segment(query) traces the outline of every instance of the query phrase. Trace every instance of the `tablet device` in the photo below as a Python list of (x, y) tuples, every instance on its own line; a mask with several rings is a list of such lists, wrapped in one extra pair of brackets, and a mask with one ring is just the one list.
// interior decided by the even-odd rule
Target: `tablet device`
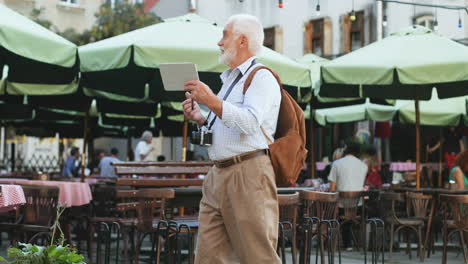
[(192, 80), (199, 80), (196, 65), (192, 63), (161, 63), (159, 67), (161, 76), (163, 82), (164, 90), (169, 91), (183, 91), (185, 82)]

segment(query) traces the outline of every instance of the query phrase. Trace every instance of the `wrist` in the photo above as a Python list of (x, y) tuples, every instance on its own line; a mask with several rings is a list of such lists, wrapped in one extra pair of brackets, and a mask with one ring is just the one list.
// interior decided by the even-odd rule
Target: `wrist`
[(222, 104), (222, 100), (220, 98), (213, 94), (214, 95), (211, 95), (206, 105), (210, 110), (214, 111), (216, 107), (220, 104)]
[(203, 117), (198, 120), (196, 122), (199, 128), (205, 125), (206, 123), (206, 119)]

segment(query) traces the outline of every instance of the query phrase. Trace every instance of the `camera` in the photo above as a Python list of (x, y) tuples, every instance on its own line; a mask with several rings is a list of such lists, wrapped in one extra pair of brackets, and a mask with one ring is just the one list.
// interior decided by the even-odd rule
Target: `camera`
[(190, 139), (191, 143), (196, 145), (205, 146), (211, 146), (212, 142), (212, 134), (211, 130), (201, 129), (196, 130), (198, 131), (192, 131)]

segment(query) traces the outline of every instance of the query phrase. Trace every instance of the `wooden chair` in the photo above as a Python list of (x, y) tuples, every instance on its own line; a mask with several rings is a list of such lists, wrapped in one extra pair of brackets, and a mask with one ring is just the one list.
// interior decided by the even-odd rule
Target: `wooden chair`
[[(424, 253), (426, 250), (431, 251), (425, 248), (432, 239), (431, 239), (434, 234), (428, 228), (428, 222), (430, 221), (434, 222), (433, 216), (434, 212), (434, 202), (433, 196), (415, 192), (409, 192), (406, 194), (407, 200), (407, 204), (410, 204), (407, 207), (407, 216), (415, 218), (424, 220), (424, 226), (426, 226), (426, 233), (423, 248)], [(434, 223), (432, 223), (432, 228), (434, 227)], [(428, 258), (430, 255), (428, 253)]]
[(135, 263), (139, 263), (140, 250), (143, 242), (146, 236), (149, 235), (153, 237), (153, 243), (151, 255), (151, 262), (155, 256), (155, 263), (159, 263), (160, 251), (161, 246), (160, 239), (162, 235), (165, 239), (169, 239), (168, 230), (169, 232), (169, 227), (165, 213), (166, 200), (175, 198), (175, 193), (173, 189), (142, 189), (137, 192), (138, 203), (137, 212), (137, 218), (138, 220), (136, 225), (137, 235), (137, 242), (134, 259), (135, 259)]
[[(339, 206), (343, 213), (339, 215), (340, 225), (342, 229), (345, 224), (350, 224), (351, 228), (352, 238), (354, 242), (356, 247), (364, 246), (362, 242), (364, 241), (365, 231), (365, 222), (366, 218), (365, 213), (365, 207), (364, 203), (363, 194), (361, 191), (350, 191), (346, 192), (339, 192)], [(360, 231), (360, 236), (357, 236), (353, 227), (358, 227)]]
[(21, 214), (22, 218), (21, 223), (16, 231), (21, 234), (25, 235), (29, 242), (33, 243), (37, 243), (36, 238), (43, 238), (48, 235), (51, 235), (52, 228), (57, 215), (58, 200), (59, 188), (50, 186), (36, 186), (22, 185), (22, 186), (26, 200), (26, 204), (21, 207)]
[[(324, 241), (328, 242), (328, 259), (329, 263), (333, 263), (334, 259), (336, 244), (340, 237), (339, 230), (340, 228), (337, 220), (339, 193), (327, 193), (302, 190), (300, 193), (300, 197), (302, 201), (302, 215), (306, 222), (303, 228), (304, 234), (304, 242), (301, 251), (300, 263), (310, 263), (311, 247), (312, 241), (314, 237), (318, 239), (320, 249), (321, 263), (324, 264), (325, 260), (324, 256), (325, 246)], [(317, 246), (316, 259), (316, 264), (318, 261), (318, 248)], [(341, 254), (339, 246), (338, 248), (340, 261), (341, 263)]]
[[(96, 263), (100, 263), (101, 259), (100, 248), (101, 244), (103, 243), (110, 247), (110, 242), (112, 242), (102, 238), (111, 238), (112, 232), (118, 236), (116, 240), (117, 244), (116, 250), (120, 256), (119, 247), (120, 240), (123, 240), (124, 259), (125, 263), (129, 262), (128, 251), (134, 252), (133, 232), (136, 227), (137, 220), (136, 213), (138, 205), (137, 196), (137, 190), (120, 190), (113, 186), (107, 186), (99, 190), (107, 193), (98, 195), (99, 199), (108, 199), (113, 201), (111, 202), (103, 202), (105, 205), (114, 207), (100, 211), (99, 207), (94, 208), (95, 216), (89, 217), (88, 220), (88, 256), (90, 260), (94, 257), (92, 244), (96, 233), (98, 238), (97, 248)], [(106, 251), (104, 258), (108, 260), (110, 252)], [(118, 262), (118, 257), (116, 257), (116, 262)]]
[(284, 263), (286, 263), (285, 254), (285, 234), (288, 230), (291, 234), (291, 244), (292, 258), (293, 264), (297, 264), (297, 239), (296, 234), (298, 213), (299, 199), (299, 193), (295, 192), (297, 193), (292, 194), (288, 194), (278, 195), (279, 215), (279, 219), (280, 221), (279, 226), (280, 230), (279, 235), (280, 237), (278, 245), (278, 252), (282, 258)]
[[(405, 201), (405, 196), (401, 193), (391, 193), (389, 192), (381, 194), (382, 205), (384, 206), (385, 213), (384, 220), (390, 228), (390, 256), (393, 251), (394, 235), (399, 233), (403, 229), (414, 231), (417, 237), (418, 249), (418, 255), (421, 261), (424, 261), (424, 247), (422, 241), (422, 229), (424, 225), (424, 219), (410, 215), (410, 211), (407, 211), (405, 217), (401, 217), (401, 214), (397, 213), (397, 205), (404, 205)], [(411, 194), (408, 199), (408, 203), (406, 207), (413, 205), (417, 205), (412, 210), (419, 215), (423, 209), (421, 207), (421, 201), (425, 202), (433, 197), (422, 195), (413, 195)], [(407, 237), (407, 253), (411, 259), (411, 251), (409, 239), (409, 233), (406, 233)]]
[(444, 213), (443, 228), (443, 252), (442, 263), (445, 264), (447, 263), (447, 245), (450, 238), (456, 233), (458, 233), (460, 237), (460, 244), (463, 251), (464, 257), (464, 263), (468, 263), (468, 252), (465, 243), (467, 238), (465, 232), (468, 232), (468, 195), (440, 195), (441, 202), (445, 203), (446, 207), (447, 207)]

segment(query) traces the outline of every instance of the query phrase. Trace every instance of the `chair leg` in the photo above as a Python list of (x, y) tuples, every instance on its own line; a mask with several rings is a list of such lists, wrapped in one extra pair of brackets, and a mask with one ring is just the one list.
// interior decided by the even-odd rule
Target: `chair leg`
[(283, 264), (287, 263), (286, 262), (285, 249), (285, 242), (284, 231), (284, 227), (283, 223), (279, 223), (279, 239), (278, 248), (278, 252), (281, 258)]
[(420, 225), (418, 228), (417, 236), (418, 234), (418, 245), (420, 260), (422, 263), (424, 260), (425, 253), (424, 250), (424, 245), (422, 243), (422, 229)]
[(389, 257), (391, 258), (393, 250), (394, 242), (394, 225), (392, 222), (390, 229), (390, 238), (389, 253)]
[(94, 239), (95, 230), (94, 228), (94, 224), (90, 223), (88, 223), (88, 229), (89, 227), (88, 234), (87, 248), (88, 254), (88, 259), (91, 260), (92, 260), (93, 256), (93, 248), (92, 244)]
[(296, 230), (296, 226), (293, 226), (291, 239), (292, 241), (292, 247), (291, 251), (292, 251), (293, 264), (297, 264), (297, 247)]
[(123, 255), (124, 263), (128, 263), (129, 261), (129, 256), (128, 252), (129, 248), (128, 249), (129, 239), (129, 235), (127, 227), (123, 226), (121, 233), (122, 233), (123, 247)]
[(467, 263), (468, 263), (468, 253), (466, 248), (465, 243), (464, 231), (462, 230), (459, 231), (460, 237), (460, 243), (463, 250), (464, 258), (464, 262)]
[(447, 254), (448, 236), (446, 224), (444, 224), (443, 232), (442, 236), (443, 242), (443, 249), (442, 264), (446, 264), (447, 258)]

